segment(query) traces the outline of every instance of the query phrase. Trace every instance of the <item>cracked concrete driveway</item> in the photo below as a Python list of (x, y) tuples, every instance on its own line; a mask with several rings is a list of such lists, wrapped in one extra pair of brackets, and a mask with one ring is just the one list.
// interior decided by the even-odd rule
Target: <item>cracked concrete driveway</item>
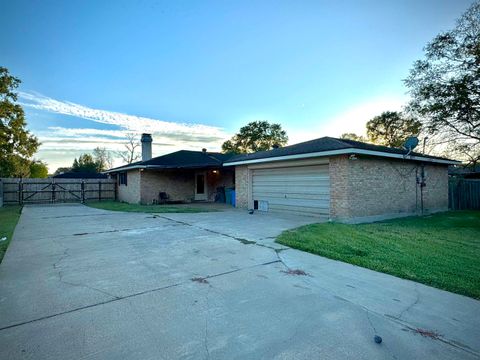
[[(311, 222), (311, 218), (287, 217), (230, 211), (217, 213), (151, 215), (102, 211), (79, 205), (25, 206), (10, 247), (0, 267), (0, 359), (355, 359), (476, 359), (480, 352), (480, 305), (478, 301), (354, 266), (282, 247), (274, 243), (274, 237), (285, 229)], [(307, 276), (289, 274), (291, 269), (304, 270)], [(384, 339), (377, 345), (373, 339), (376, 333)]]

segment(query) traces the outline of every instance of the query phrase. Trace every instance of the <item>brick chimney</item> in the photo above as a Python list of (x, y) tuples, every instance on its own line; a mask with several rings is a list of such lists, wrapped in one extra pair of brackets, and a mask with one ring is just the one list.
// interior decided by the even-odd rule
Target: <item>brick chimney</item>
[(142, 157), (142, 161), (146, 161), (151, 159), (152, 157), (152, 139), (151, 134), (143, 133), (141, 137)]

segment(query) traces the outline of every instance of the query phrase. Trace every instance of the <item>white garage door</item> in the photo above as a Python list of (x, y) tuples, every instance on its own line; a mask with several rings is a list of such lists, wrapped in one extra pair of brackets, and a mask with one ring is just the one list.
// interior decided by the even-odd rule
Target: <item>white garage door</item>
[(277, 211), (281, 211), (314, 215), (329, 215), (330, 190), (328, 165), (317, 165), (313, 166), (291, 167), (267, 169), (257, 169), (253, 170), (252, 188), (254, 202), (260, 210)]

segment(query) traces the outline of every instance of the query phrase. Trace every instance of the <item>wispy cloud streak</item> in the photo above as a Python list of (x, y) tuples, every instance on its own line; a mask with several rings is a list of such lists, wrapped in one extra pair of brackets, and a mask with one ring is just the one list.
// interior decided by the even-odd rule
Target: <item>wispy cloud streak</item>
[(19, 92), (19, 96), (21, 100), (21, 104), (29, 108), (46, 111), (59, 114), (67, 115), (93, 121), (99, 123), (117, 126), (122, 130), (128, 132), (141, 133), (143, 132), (167, 135), (186, 135), (194, 138), (199, 136), (216, 137), (220, 139), (228, 137), (221, 128), (199, 124), (192, 124), (171, 122), (133, 115), (92, 108), (82, 105), (67, 101), (62, 101), (34, 93)]

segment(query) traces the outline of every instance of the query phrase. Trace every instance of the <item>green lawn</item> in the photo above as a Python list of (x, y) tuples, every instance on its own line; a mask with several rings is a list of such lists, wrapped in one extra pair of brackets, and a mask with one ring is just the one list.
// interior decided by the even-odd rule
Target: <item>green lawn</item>
[(282, 233), (277, 239), (278, 243), (309, 252), (419, 282), (442, 289), (480, 299), (480, 211), (456, 211), (421, 217), (412, 217), (369, 224), (350, 225), (335, 223), (328, 223), (308, 225)]
[(20, 216), (21, 210), (21, 206), (7, 206), (0, 208), (0, 240), (5, 237), (8, 239), (0, 241), (0, 264), (2, 260), (9, 244), (13, 235), (14, 230)]
[(86, 203), (86, 205), (92, 207), (100, 209), (116, 211), (131, 212), (159, 213), (194, 213), (216, 211), (212, 209), (204, 209), (200, 208), (179, 206), (163, 205), (148, 205), (130, 204), (121, 202), (111, 201), (104, 201), (100, 202), (92, 202)]

